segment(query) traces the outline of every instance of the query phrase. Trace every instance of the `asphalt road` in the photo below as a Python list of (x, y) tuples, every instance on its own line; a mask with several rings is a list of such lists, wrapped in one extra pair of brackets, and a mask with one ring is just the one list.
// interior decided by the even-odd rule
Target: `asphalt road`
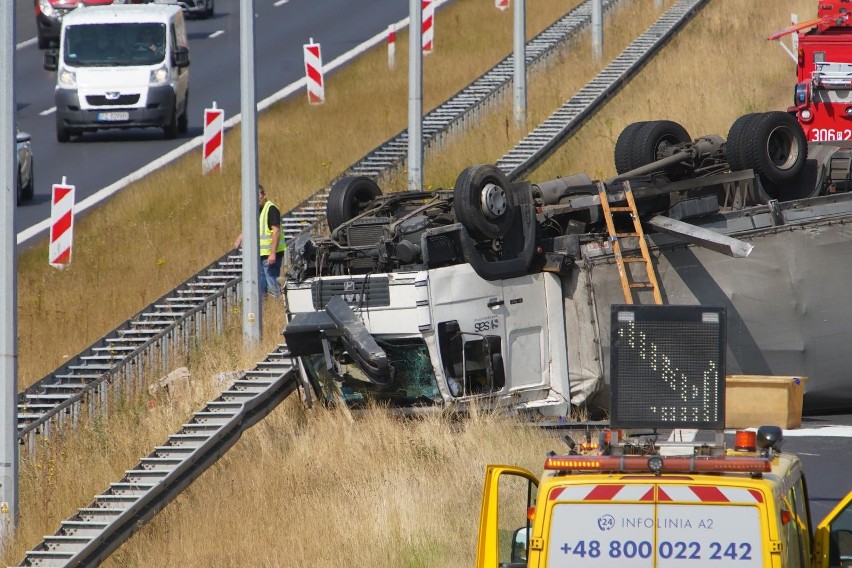
[[(77, 203), (202, 133), (203, 110), (214, 102), (226, 111), (226, 118), (239, 113), (239, 5), (237, 0), (216, 0), (216, 16), (208, 20), (189, 20), (187, 26), (191, 51), (189, 131), (175, 140), (164, 140), (161, 129), (114, 130), (89, 133), (62, 146), (56, 142), (53, 92), (56, 74), (43, 70), (43, 52), (37, 49), (34, 14), (32, 0), (14, 0), (16, 4), (16, 93), (19, 127), (32, 134), (35, 171), (35, 198), (16, 209), (15, 233), (50, 218), (50, 186), (63, 178), (76, 186)], [(409, 3), (396, 0), (255, 0), (255, 43), (256, 96), (259, 102), (304, 76), (303, 45), (312, 38), (321, 44), (323, 61), (327, 63), (407, 16)]]

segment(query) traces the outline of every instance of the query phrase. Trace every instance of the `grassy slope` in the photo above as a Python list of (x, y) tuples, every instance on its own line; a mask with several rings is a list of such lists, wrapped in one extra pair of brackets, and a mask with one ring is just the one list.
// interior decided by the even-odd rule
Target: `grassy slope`
[[(475, 419), (459, 425), (437, 419), (399, 424), (378, 413), (354, 423), (334, 411), (303, 410), (291, 400), (245, 436), (229, 454), (110, 560), (106, 565), (258, 566), (468, 566), (473, 563), (482, 473), (486, 462), (513, 462), (538, 471), (543, 453), (559, 446), (543, 435), (502, 420)], [(226, 250), (237, 228), (238, 136), (229, 134), (225, 175), (198, 183), (198, 156), (189, 156), (180, 167), (161, 172), (81, 220), (73, 268), (64, 274), (45, 270), (43, 247), (21, 258), (21, 369), (32, 381), (158, 295)], [(597, 177), (611, 173), (612, 142), (628, 122), (657, 118), (679, 119), (695, 135), (714, 132), (724, 135), (734, 117), (753, 110), (785, 108), (791, 91), (792, 61), (763, 37), (785, 25), (790, 10), (806, 18), (813, 12), (812, 1), (788, 1), (767, 16), (759, 5), (715, 1), (593, 120), (531, 179), (540, 180), (584, 170)], [(290, 101), (265, 114), (261, 122), (261, 180), (284, 208), (293, 205), (388, 136), (405, 127), (405, 77), (399, 66), (390, 79), (399, 93), (363, 92), (359, 78), (384, 73), (384, 53), (376, 53), (329, 81), (329, 105), (309, 110), (303, 101)], [(132, 402), (114, 422), (92, 424), (70, 441), (52, 440), (53, 458), (22, 466), (22, 535), (7, 551), (6, 561), (19, 560), (23, 547), (30, 546), (162, 439), (212, 388), (197, 381), (197, 396), (169, 401), (160, 399), (151, 412)], [(425, 172), (429, 186), (450, 186), (459, 170), (472, 163), (494, 161), (526, 132), (514, 129), (508, 103), (464, 137), (447, 143), (439, 155), (429, 154)], [(593, 72), (583, 41), (543, 77), (529, 78), (530, 125), (541, 120), (582, 85)], [(426, 73), (435, 80), (451, 74), (434, 68), (439, 56), (465, 67), (441, 93), (428, 82), (426, 108), (440, 102), (503, 55), (478, 63), (448, 53), (453, 42), (478, 42), (465, 32), (443, 37), (438, 27), (438, 52), (426, 60)], [(486, 2), (459, 1), (447, 10), (442, 22), (461, 31), (475, 21), (510, 45), (511, 24)], [(217, 370), (245, 366), (259, 357), (241, 352), (236, 328), (229, 337), (192, 355), (193, 372), (204, 379)], [(607, 31), (607, 58), (611, 58), (638, 31)], [(378, 107), (383, 113), (354, 127), (340, 128), (340, 122)], [(651, 0), (623, 16), (624, 23), (653, 17)], [(127, 241), (139, 241), (140, 247), (130, 258), (105, 253)], [(564, 12), (565, 5), (527, 0), (531, 12)], [(200, 202), (210, 206), (210, 215), (186, 224), (185, 215)], [(120, 270), (132, 272), (129, 285), (118, 285)], [(59, 300), (57, 290), (74, 284), (76, 291)], [(98, 282), (98, 294), (90, 294), (93, 280)], [(270, 315), (280, 313), (280, 306), (270, 306)], [(43, 326), (46, 317), (57, 325)]]

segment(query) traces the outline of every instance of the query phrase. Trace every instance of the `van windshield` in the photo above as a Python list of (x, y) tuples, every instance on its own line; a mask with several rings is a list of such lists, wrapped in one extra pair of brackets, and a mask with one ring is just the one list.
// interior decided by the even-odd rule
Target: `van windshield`
[(166, 36), (166, 25), (158, 23), (110, 23), (108, 24), (89, 24), (68, 26), (65, 30), (63, 58), (66, 65), (82, 67), (151, 65), (162, 62), (165, 56)]

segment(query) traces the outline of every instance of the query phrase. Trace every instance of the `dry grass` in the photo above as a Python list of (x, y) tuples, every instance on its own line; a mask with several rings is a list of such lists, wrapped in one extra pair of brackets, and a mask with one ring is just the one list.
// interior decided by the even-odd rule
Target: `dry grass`
[[(108, 561), (107, 566), (406, 566), (470, 566), (473, 562), (482, 474), (486, 463), (509, 462), (538, 471), (545, 450), (562, 448), (545, 435), (498, 417), (478, 415), (459, 423), (440, 416), (401, 424), (376, 411), (352, 423), (338, 411), (305, 410), (293, 399), (245, 435), (227, 455)], [(200, 182), (197, 154), (135, 186), (79, 222), (73, 269), (60, 273), (46, 268), (44, 246), (23, 254), (20, 267), (21, 323), (20, 366), (25, 380), (34, 380), (225, 251), (238, 229), (238, 133), (227, 135), (225, 174)], [(764, 36), (784, 26), (791, 10), (807, 18), (813, 11), (812, 0), (779, 1), (770, 12), (763, 5), (720, 0), (711, 4), (551, 160), (530, 178), (537, 181), (583, 170), (597, 177), (612, 173), (612, 142), (626, 123), (666, 117), (681, 121), (693, 135), (715, 132), (724, 135), (733, 118), (748, 111), (785, 108), (792, 89), (792, 61)], [(208, 379), (218, 371), (248, 366), (263, 353), (243, 353), (238, 329), (232, 327), (226, 336), (189, 356), (198, 389), (192, 399), (162, 400), (149, 412), (143, 399), (127, 402), (125, 410), (107, 423), (93, 423), (66, 440), (53, 439), (52, 460), (22, 465), (20, 536), (6, 549), (6, 563), (16, 562), (33, 544), (165, 438), (201, 401), (212, 398)], [(390, 74), (384, 70), (385, 53), (380, 50), (329, 79), (327, 106), (308, 110), (303, 100), (287, 101), (260, 119), (261, 180), (281, 207), (289, 208), (386, 138), (405, 127), (405, 65)], [(438, 15), (437, 52), (426, 60), (426, 108), (433, 106), (496, 62), (510, 45), (511, 21), (490, 3), (459, 0)], [(425, 171), (428, 185), (449, 187), (463, 166), (494, 161), (524, 134), (513, 127), (509, 103), (463, 138), (449, 141), (439, 153), (429, 153)], [(530, 125), (545, 117), (589, 79), (596, 68), (584, 56), (587, 37), (543, 77), (529, 78)], [(530, 31), (551, 21), (570, 7), (562, 3), (527, 0)], [(266, 344), (276, 342), (281, 305), (271, 304), (264, 319)], [(633, 11), (625, 11), (619, 20), (653, 20), (653, 0), (638, 0)], [(607, 29), (607, 59), (638, 32)], [(449, 53), (454, 42), (470, 42), (476, 57)], [(441, 60), (457, 62), (461, 70), (437, 70)], [(387, 76), (383, 90), (361, 78)], [(485, 35), (501, 40), (500, 49), (486, 46)], [(398, 61), (405, 61), (405, 39), (399, 39)], [(488, 33), (473, 37), (471, 21)]]

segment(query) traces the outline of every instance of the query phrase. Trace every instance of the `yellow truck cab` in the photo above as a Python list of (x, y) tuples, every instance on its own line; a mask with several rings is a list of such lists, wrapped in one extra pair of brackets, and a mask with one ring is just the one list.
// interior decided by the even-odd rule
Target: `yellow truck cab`
[[(476, 568), (602, 568), (690, 568), (713, 567), (819, 568), (852, 566), (852, 494), (846, 496), (814, 530), (809, 511), (807, 486), (801, 461), (796, 455), (781, 452), (782, 429), (774, 425), (736, 432), (733, 447), (725, 447), (725, 396), (726, 313), (724, 307), (612, 305), (610, 369), (611, 397), (609, 426), (593, 449), (570, 440), (568, 454), (547, 456), (542, 479), (519, 467), (491, 465), (487, 468), (481, 508)], [(663, 434), (681, 433), (670, 441)], [(686, 443), (687, 432), (698, 433)]]
[(651, 568), (725, 566), (791, 568), (852, 566), (852, 492), (813, 530), (809, 513), (806, 480), (800, 460), (795, 455), (779, 451), (782, 430), (771, 425), (754, 431), (738, 432), (735, 450), (721, 450), (713, 444), (693, 446), (688, 453), (678, 446), (657, 445), (641, 438), (616, 442), (601, 455), (568, 454), (547, 456), (541, 481), (522, 467), (491, 465), (487, 469), (482, 502), (476, 568), (636, 567)]

